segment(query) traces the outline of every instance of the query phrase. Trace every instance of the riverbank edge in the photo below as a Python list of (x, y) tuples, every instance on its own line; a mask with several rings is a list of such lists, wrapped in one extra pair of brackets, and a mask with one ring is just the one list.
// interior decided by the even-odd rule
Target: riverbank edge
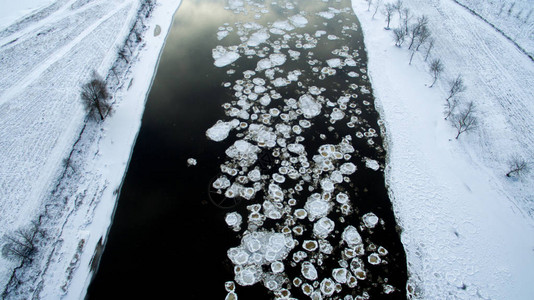
[[(496, 176), (470, 148), (476, 139), (470, 136), (464, 136), (458, 141), (453, 139), (455, 132), (453, 127), (443, 119), (441, 102), (446, 96), (447, 83), (445, 79), (439, 79), (436, 87), (431, 89), (427, 86), (430, 76), (425, 71), (426, 67), (420, 61), (408, 66), (409, 54), (394, 45), (391, 31), (385, 30), (385, 18), (380, 11), (373, 17), (374, 7), (369, 11), (365, 0), (351, 0), (353, 10), (361, 23), (368, 60), (368, 70), (375, 97), (375, 106), (385, 124), (384, 142), (387, 153), (385, 179), (397, 222), (402, 230), (401, 239), (406, 251), (408, 269), (409, 299), (432, 299), (450, 296), (460, 299), (471, 299), (476, 296), (485, 299), (502, 298), (525, 299), (532, 287), (525, 283), (533, 260), (530, 253), (532, 246), (533, 221), (516, 204), (513, 197), (502, 185), (502, 178)], [(433, 22), (451, 22), (444, 17)], [(431, 8), (423, 7), (418, 13), (425, 13)]]
[[(80, 254), (80, 267), (75, 271), (70, 283), (70, 287), (64, 298), (84, 299), (93, 277), (97, 271), (91, 268), (94, 257), (99, 248), (104, 248), (109, 234), (120, 195), (120, 190), (125, 178), (142, 122), (144, 111), (149, 94), (156, 75), (160, 59), (166, 44), (168, 36), (174, 23), (174, 16), (181, 4), (182, 0), (173, 0), (169, 1), (158, 1), (150, 19), (145, 25), (147, 29), (143, 38), (144, 46), (141, 50), (137, 59), (131, 67), (130, 76), (123, 80), (131, 83), (113, 96), (127, 101), (119, 101), (118, 107), (114, 107), (114, 114), (108, 119), (103, 127), (98, 158), (92, 162), (92, 169), (97, 170), (105, 177), (107, 187), (103, 192), (101, 199), (94, 209), (92, 222), (84, 228), (80, 226), (86, 234), (84, 251)], [(160, 32), (155, 34), (156, 26), (160, 28)], [(111, 188), (118, 185), (117, 189)]]

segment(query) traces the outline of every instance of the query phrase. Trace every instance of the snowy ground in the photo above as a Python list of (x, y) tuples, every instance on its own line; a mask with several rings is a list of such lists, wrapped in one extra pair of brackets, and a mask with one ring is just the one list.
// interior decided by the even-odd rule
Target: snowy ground
[[(107, 231), (121, 182), (140, 123), (147, 92), (174, 13), (180, 4), (180, 0), (166, 1), (158, 5), (147, 22), (143, 42), (135, 47), (131, 58), (132, 64), (119, 66), (119, 75), (108, 80), (112, 90), (114, 114), (102, 123), (88, 121), (79, 97), (80, 87), (89, 77), (93, 69), (106, 76), (117, 59), (117, 50), (125, 41), (140, 9), (140, 2), (135, 0), (63, 0), (53, 1), (35, 0), (2, 6), (0, 41), (0, 53), (3, 75), (0, 79), (0, 235), (3, 236), (28, 225), (32, 220), (38, 220), (46, 236), (38, 242), (38, 256), (31, 265), (26, 264), (17, 275), (24, 283), (15, 289), (9, 289), (8, 298), (78, 298), (85, 293), (93, 252), (99, 240)], [(0, 262), (0, 285), (4, 291), (14, 269), (21, 263), (1, 257)], [(7, 26), (9, 20), (18, 20)], [(67, 168), (65, 161), (69, 157)], [(32, 13), (18, 18), (28, 12)]]
[[(417, 298), (432, 299), (530, 299), (534, 293), (531, 280), (534, 276), (534, 233), (532, 216), (534, 179), (532, 173), (524, 177), (511, 179), (504, 176), (508, 170), (507, 159), (514, 154), (532, 160), (534, 153), (533, 126), (534, 100), (534, 63), (499, 32), (452, 0), (431, 1), (421, 0), (404, 0), (405, 5), (418, 16), (425, 14), (430, 18), (430, 27), (437, 44), (431, 55), (442, 59), (446, 71), (433, 89), (427, 88), (432, 80), (423, 54), (417, 54), (412, 65), (408, 66), (409, 54), (408, 49), (394, 46), (393, 33), (384, 29), (384, 16), (380, 12), (373, 18), (365, 0), (352, 0), (353, 8), (362, 23), (369, 60), (369, 70), (375, 94), (387, 132), (389, 163), (386, 174), (396, 215), (403, 230), (402, 237)], [(443, 117), (443, 108), (448, 88), (447, 82), (459, 74), (463, 74), (468, 90), (461, 96), (463, 100), (472, 100), (476, 103), (479, 127), (455, 140), (455, 130)], [(392, 27), (398, 26), (398, 18), (393, 18)], [(475, 5), (483, 1), (461, 1)], [(501, 31), (508, 32), (511, 28), (503, 27)], [(482, 5), (472, 9), (482, 10)]]

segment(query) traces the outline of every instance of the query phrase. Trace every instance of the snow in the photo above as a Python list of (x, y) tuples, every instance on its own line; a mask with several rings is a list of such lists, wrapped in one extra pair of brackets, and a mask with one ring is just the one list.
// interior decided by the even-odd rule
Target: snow
[(16, 1), (3, 1), (2, 6), (0, 10), (0, 30), (1, 30), (23, 17), (29, 15), (33, 12), (44, 8), (54, 2), (54, 0), (20, 0)]
[[(47, 238), (38, 245), (39, 254), (23, 275), (16, 273), (24, 281), (17, 291), (21, 298), (66, 299), (83, 299), (92, 273), (90, 263), (97, 246), (106, 235), (111, 222), (118, 194), (140, 124), (146, 99), (173, 16), (180, 3), (176, 0), (162, 2), (153, 10), (150, 18), (145, 20), (146, 30), (143, 34), (143, 44), (133, 48), (132, 64), (118, 71), (118, 76), (109, 77), (114, 113), (102, 122), (86, 121), (83, 107), (79, 99), (79, 87), (88, 80), (93, 68), (105, 77), (117, 58), (117, 49), (126, 39), (140, 6), (139, 0), (54, 1), (22, 0), (2, 3), (2, 26), (12, 24), (0, 32), (0, 53), (4, 75), (0, 80), (0, 103), (2, 114), (0, 125), (0, 225), (3, 234), (25, 226), (41, 214), (41, 225), (46, 228)], [(5, 288), (14, 267), (19, 263), (0, 258), (0, 287)], [(23, 21), (10, 23), (24, 17)]]
[[(498, 31), (453, 1), (404, 0), (404, 4), (418, 16), (424, 14), (428, 16), (432, 33), (436, 38), (436, 45), (431, 56), (441, 58), (445, 65), (445, 72), (434, 88), (427, 88), (431, 81), (423, 54), (416, 54), (413, 64), (408, 66), (409, 54), (406, 48), (395, 48), (391, 31), (384, 30), (385, 21), (380, 13), (373, 19), (364, 0), (352, 0), (352, 6), (361, 23), (369, 59), (368, 67), (378, 108), (384, 121), (388, 154), (386, 178), (396, 217), (403, 230), (401, 237), (406, 251), (410, 276), (409, 296), (415, 299), (474, 299), (530, 299), (534, 293), (534, 286), (529, 282), (534, 276), (533, 190), (534, 182), (532, 173), (512, 180), (503, 175), (507, 172), (506, 158), (515, 152), (524, 157), (534, 157), (533, 122), (534, 100), (534, 63)], [(444, 118), (442, 110), (448, 88), (447, 81), (462, 73), (468, 89), (461, 95), (462, 99), (475, 101), (480, 125), (476, 130), (468, 133), (455, 140), (455, 130)], [(482, 5), (474, 10), (481, 10), (484, 1), (466, 1), (460, 2)], [(393, 28), (399, 22), (396, 18), (392, 20)], [(502, 22), (497, 26), (508, 26)]]

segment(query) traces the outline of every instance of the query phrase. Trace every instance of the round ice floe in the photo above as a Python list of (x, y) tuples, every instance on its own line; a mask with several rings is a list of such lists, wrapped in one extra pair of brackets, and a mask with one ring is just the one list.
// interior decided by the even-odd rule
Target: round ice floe
[(304, 277), (305, 278), (311, 281), (316, 280), (318, 275), (317, 271), (315, 267), (311, 262), (307, 261), (306, 261), (301, 264), (301, 272)]
[(237, 227), (241, 225), (242, 222), (242, 218), (240, 214), (236, 212), (234, 212), (226, 214), (225, 221), (228, 225), (229, 226), (233, 227)]
[(331, 211), (332, 203), (321, 198), (320, 194), (317, 193), (310, 196), (305, 204), (304, 208), (308, 213), (308, 218), (312, 221), (319, 218), (324, 217)]
[(379, 255), (377, 253), (373, 253), (368, 256), (368, 261), (370, 264), (377, 265), (381, 263), (381, 259)]
[(230, 51), (227, 49), (221, 46), (217, 46), (216, 48), (212, 50), (212, 56), (214, 60), (214, 65), (217, 67), (223, 67), (228, 65), (236, 61), (240, 56), (237, 51)]
[(272, 183), (274, 184), (270, 184), (268, 188), (268, 192), (269, 196), (271, 196), (274, 201), (279, 201), (277, 202), (283, 201), (284, 197), (284, 193), (280, 186), (276, 184)]
[(229, 292), (225, 298), (225, 300), (237, 300), (238, 298), (237, 294), (234, 292)]
[(250, 37), (247, 42), (247, 45), (251, 47), (255, 47), (260, 45), (268, 40), (270, 36), (265, 29), (262, 29), (250, 35)]
[(239, 195), (247, 200), (249, 200), (253, 198), (256, 192), (254, 188), (250, 187), (245, 187), (241, 189), (240, 189), (239, 193), (241, 194)]
[(327, 238), (329, 234), (334, 230), (335, 224), (332, 220), (326, 217), (324, 217), (315, 222), (315, 223), (313, 227), (313, 231), (314, 235), (320, 238)]
[(240, 247), (236, 248), (232, 248), (228, 250), (227, 254), (230, 260), (236, 265), (243, 265), (247, 263), (250, 255), (250, 253), (244, 249)]
[(188, 160), (187, 158), (187, 165), (189, 166), (193, 166), (197, 165), (197, 160), (193, 158), (189, 158)]
[(232, 281), (229, 281), (225, 282), (225, 290), (228, 292), (234, 292), (235, 290), (235, 283)]
[(307, 214), (306, 210), (302, 209), (296, 209), (294, 213), (295, 216), (299, 219), (303, 219), (307, 217), (308, 213)]
[(335, 291), (335, 283), (332, 279), (328, 278), (326, 278), (321, 281), (320, 286), (321, 293), (325, 296), (328, 296), (326, 297), (332, 296)]
[(248, 179), (254, 182), (261, 180), (261, 172), (257, 169), (252, 169), (247, 175)]
[(343, 111), (335, 107), (330, 115), (331, 120), (335, 121), (342, 120), (344, 118), (345, 114)]
[(216, 189), (224, 189), (228, 188), (231, 184), (230, 180), (225, 176), (222, 176), (218, 178), (213, 182), (212, 187)]
[(333, 191), (335, 187), (333, 182), (329, 178), (325, 178), (321, 180), (320, 183), (322, 190), (326, 192), (331, 192)]
[(271, 263), (271, 269), (274, 274), (280, 273), (284, 271), (284, 265), (283, 263), (279, 261), (274, 261), (276, 262)]
[(329, 67), (332, 68), (338, 68), (342, 66), (342, 60), (338, 58), (334, 58), (326, 61)]
[(354, 247), (363, 242), (359, 233), (355, 227), (351, 225), (350, 225), (345, 228), (345, 229), (342, 234), (342, 239), (347, 243), (349, 247)]
[(321, 104), (316, 101), (311, 95), (306, 94), (299, 97), (298, 104), (299, 107), (302, 111), (303, 115), (307, 118), (311, 118), (315, 117), (321, 113), (321, 108), (322, 108)]
[(341, 204), (344, 204), (349, 202), (349, 198), (347, 194), (343, 193), (338, 193), (336, 197), (336, 201)]
[(341, 284), (345, 284), (347, 282), (348, 274), (348, 270), (345, 268), (337, 268), (332, 271), (332, 276), (337, 282)]
[(380, 246), (377, 251), (378, 251), (378, 254), (382, 256), (384, 256), (388, 254), (388, 253), (387, 249), (381, 246)]
[(284, 183), (285, 181), (285, 177), (283, 175), (276, 173), (275, 172), (272, 176), (273, 180), (278, 183)]
[(340, 166), (340, 172), (345, 175), (349, 175), (353, 174), (356, 170), (357, 168), (353, 163), (349, 162), (345, 163)]
[(374, 228), (378, 222), (379, 220), (379, 219), (374, 213), (370, 212), (370, 213), (365, 214), (362, 218), (365, 226), (368, 228)]
[(301, 154), (305, 153), (305, 148), (302, 144), (292, 143), (294, 144), (289, 144), (287, 147), (288, 151), (292, 152), (296, 154)]
[(289, 17), (289, 21), (296, 27), (305, 27), (308, 22), (308, 21), (305, 17), (300, 14), (299, 14)]
[(234, 269), (235, 275), (235, 280), (239, 285), (244, 286), (248, 286), (253, 285), (257, 283), (261, 280), (262, 276), (262, 271), (260, 266), (256, 265), (252, 264), (254, 265), (249, 265), (242, 267), (237, 267)]
[(365, 161), (366, 167), (371, 169), (375, 171), (377, 171), (380, 167), (379, 163), (375, 160), (368, 158), (366, 158)]
[(318, 247), (318, 243), (314, 240), (305, 240), (302, 245), (302, 247), (306, 250), (312, 252), (310, 251), (315, 251)]
[(218, 122), (206, 131), (206, 133), (207, 137), (214, 141), (221, 141), (227, 138), (231, 129), (232, 129), (238, 126), (240, 122), (236, 119), (233, 120), (229, 122), (224, 122), (220, 121)]

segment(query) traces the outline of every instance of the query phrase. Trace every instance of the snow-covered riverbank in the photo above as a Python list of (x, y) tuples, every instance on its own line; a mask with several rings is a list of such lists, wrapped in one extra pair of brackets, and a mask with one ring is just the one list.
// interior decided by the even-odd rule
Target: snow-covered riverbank
[[(33, 220), (39, 220), (46, 235), (38, 243), (38, 253), (28, 272), (23, 275), (24, 283), (6, 294), (6, 298), (83, 298), (88, 283), (93, 252), (109, 228), (118, 193), (141, 122), (145, 102), (174, 13), (180, 5), (180, 0), (158, 2), (149, 19), (145, 21), (146, 30), (141, 44), (134, 51), (131, 65), (119, 76), (121, 83), (113, 83), (114, 114), (101, 123), (90, 122), (85, 126), (85, 113), (79, 97), (80, 86), (88, 79), (93, 69), (106, 75), (117, 58), (117, 48), (123, 44), (137, 15), (141, 2), (136, 0), (92, 1), (58, 0), (42, 8), (44, 1), (35, 1), (37, 10), (0, 31), (0, 47), (3, 75), (0, 79), (0, 103), (2, 110), (0, 129), (1, 158), (0, 163), (0, 225), (2, 237), (26, 226)], [(1, 257), (0, 262), (0, 285), (4, 292), (14, 268), (21, 262)], [(70, 156), (67, 167), (61, 161)], [(16, 17), (21, 12), (14, 9), (13, 13)]]
[[(532, 140), (534, 100), (534, 64), (509, 41), (493, 28), (451, 0), (440, 1), (407, 0), (403, 1), (417, 17), (424, 14), (430, 18), (429, 26), (437, 42), (431, 56), (440, 58), (446, 66), (442, 78), (434, 88), (428, 88), (432, 80), (423, 54), (417, 54), (412, 65), (408, 65), (410, 52), (405, 47), (399, 48), (394, 45), (392, 30), (385, 30), (385, 17), (379, 11), (373, 19), (373, 7), (369, 13), (365, 0), (352, 0), (353, 8), (361, 22), (369, 58), (369, 70), (375, 94), (387, 132), (389, 163), (386, 174), (396, 216), (403, 230), (402, 240), (407, 252), (408, 268), (417, 299), (529, 299), (534, 293), (530, 280), (534, 277), (534, 234), (532, 216), (532, 198), (534, 182), (532, 173), (522, 178), (511, 179), (506, 177), (508, 156), (516, 154), (532, 160), (534, 145)], [(479, 127), (455, 140), (455, 129), (443, 118), (443, 107), (447, 95), (447, 81), (462, 73), (468, 89), (461, 97), (474, 101), (478, 108)], [(397, 27), (398, 19), (392, 19), (392, 27)]]

